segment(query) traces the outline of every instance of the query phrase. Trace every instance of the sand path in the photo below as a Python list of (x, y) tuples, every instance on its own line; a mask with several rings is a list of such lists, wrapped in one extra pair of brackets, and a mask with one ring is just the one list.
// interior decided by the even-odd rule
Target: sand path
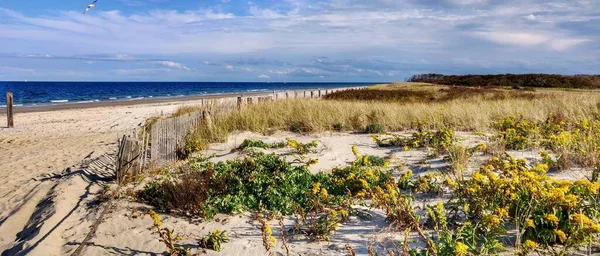
[[(181, 105), (198, 105), (199, 101), (182, 102), (65, 110), (45, 112), (21, 113), (15, 114), (15, 129), (0, 128), (0, 188), (0, 252), (4, 255), (24, 254), (45, 255), (64, 255), (63, 246), (71, 239), (82, 240), (95, 216), (96, 212), (90, 212), (93, 198), (89, 195), (100, 192), (102, 179), (111, 175), (106, 172), (112, 161), (110, 153), (116, 151), (116, 140), (124, 133), (142, 124), (149, 117), (171, 112)], [(6, 117), (0, 115), (0, 121)]]

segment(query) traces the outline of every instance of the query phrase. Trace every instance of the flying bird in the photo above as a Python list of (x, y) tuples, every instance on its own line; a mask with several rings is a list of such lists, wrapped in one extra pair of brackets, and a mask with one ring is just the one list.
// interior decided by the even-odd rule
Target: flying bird
[(98, 0), (94, 0), (94, 1), (90, 3), (84, 11), (83, 14), (85, 14), (94, 7), (95, 7), (95, 5)]

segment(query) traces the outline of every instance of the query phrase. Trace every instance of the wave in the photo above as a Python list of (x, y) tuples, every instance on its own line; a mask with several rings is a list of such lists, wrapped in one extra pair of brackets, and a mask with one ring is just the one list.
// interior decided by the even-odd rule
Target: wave
[(99, 100), (95, 99), (93, 100), (80, 101), (74, 102), (77, 103), (88, 103), (99, 102)]
[(109, 100), (116, 100), (118, 98), (116, 97), (110, 97)]
[(50, 100), (51, 103), (65, 103), (70, 101), (65, 99), (63, 100)]
[(133, 96), (127, 96), (124, 98), (129, 99), (133, 98), (131, 97)]

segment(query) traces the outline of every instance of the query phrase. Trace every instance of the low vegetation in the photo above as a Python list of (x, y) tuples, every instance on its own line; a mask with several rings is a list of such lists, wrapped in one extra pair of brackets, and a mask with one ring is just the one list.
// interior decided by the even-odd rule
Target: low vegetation
[(421, 85), (415, 87), (393, 88), (389, 88), (382, 87), (372, 88), (354, 89), (339, 91), (326, 95), (323, 99), (332, 100), (348, 100), (371, 101), (394, 102), (406, 104), (415, 103), (440, 102), (444, 102), (463, 99), (476, 99), (493, 101), (511, 99), (531, 99), (551, 97), (549, 94), (528, 92), (521, 90), (499, 89), (478, 88), (458, 87), (447, 87), (428, 85)]
[[(536, 96), (487, 99), (485, 95), (428, 102), (400, 103), (391, 99), (358, 101), (331, 100), (286, 100), (255, 104), (216, 119), (211, 129), (201, 126), (189, 136), (186, 147), (192, 152), (203, 148), (209, 143), (224, 140), (231, 131), (246, 130), (267, 134), (279, 130), (308, 133), (338, 130), (377, 133), (372, 135), (374, 146), (385, 147), (398, 151), (423, 150), (447, 163), (447, 167), (417, 174), (401, 165), (390, 166), (389, 159), (360, 153), (356, 147), (351, 148), (355, 158), (350, 164), (315, 173), (309, 172), (309, 165), (316, 163), (318, 141), (303, 143), (291, 138), (283, 142), (271, 144), (258, 140), (246, 140), (237, 148), (243, 151), (240, 158), (217, 163), (197, 153), (177, 167), (166, 168), (147, 183), (137, 194), (137, 198), (161, 211), (179, 215), (211, 219), (218, 213), (252, 212), (253, 220), (260, 224), (264, 249), (272, 255), (280, 242), (290, 254), (286, 236), (302, 235), (311, 241), (330, 240), (334, 232), (353, 217), (364, 217), (358, 206), (382, 210), (390, 227), (388, 232), (402, 234), (404, 238), (386, 252), (391, 255), (472, 255), (505, 253), (508, 247), (518, 255), (567, 255), (598, 242), (600, 234), (600, 118), (598, 104), (600, 96), (576, 92), (548, 93), (526, 92)], [(201, 247), (217, 250), (228, 239), (224, 231), (216, 230), (200, 241)], [(175, 246), (173, 231), (154, 225), (171, 254), (188, 253), (185, 249)], [(586, 178), (568, 179), (553, 178), (548, 172), (578, 167)], [(488, 143), (467, 145), (456, 130), (487, 132), (479, 135)], [(515, 150), (529, 150), (540, 155), (538, 159), (518, 159), (507, 154)], [(283, 236), (278, 239), (274, 236), (271, 224), (272, 220), (279, 220)], [(266, 151), (285, 147), (295, 160)], [(289, 230), (282, 225), (284, 216), (295, 219), (295, 226)], [(414, 203), (421, 198), (435, 198), (434, 203), (421, 201)], [(474, 167), (469, 165), (476, 156), (481, 162)], [(369, 245), (368, 253), (372, 255), (379, 253)], [(356, 253), (350, 245), (345, 246), (349, 254)], [(341, 95), (355, 95), (354, 90)], [(392, 132), (410, 130), (401, 134)]]
[(431, 74), (416, 75), (409, 79), (410, 82), (419, 82), (432, 83), (446, 85), (471, 86), (489, 86), (522, 88), (527, 87), (540, 87), (563, 88), (600, 88), (600, 75), (580, 75), (568, 76), (553, 74), (511, 74), (489, 75), (453, 75)]

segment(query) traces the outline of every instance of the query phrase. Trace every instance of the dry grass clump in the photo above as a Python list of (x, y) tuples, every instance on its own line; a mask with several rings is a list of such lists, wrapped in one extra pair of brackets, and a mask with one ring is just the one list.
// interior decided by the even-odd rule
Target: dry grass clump
[(199, 106), (195, 106), (185, 105), (180, 107), (170, 116), (173, 117), (181, 116), (183, 115), (193, 113), (201, 110), (202, 108)]

